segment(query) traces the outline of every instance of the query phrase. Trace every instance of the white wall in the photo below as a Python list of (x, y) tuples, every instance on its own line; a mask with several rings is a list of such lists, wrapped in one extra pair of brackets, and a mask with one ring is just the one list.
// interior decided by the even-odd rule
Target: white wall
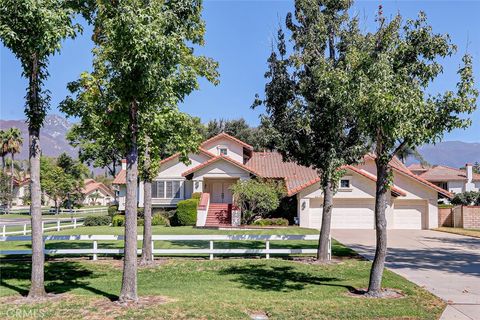
[(248, 178), (250, 175), (250, 173), (231, 163), (225, 160), (219, 160), (195, 172), (193, 178), (195, 180), (203, 180), (203, 178)]
[(228, 151), (228, 152), (227, 156), (243, 164), (243, 146), (240, 144), (233, 141), (229, 139), (224, 138), (220, 138), (213, 141), (209, 143), (204, 145), (203, 147), (210, 152), (216, 155), (219, 155), (218, 146), (223, 146), (227, 147)]
[(452, 192), (453, 193), (461, 193), (465, 191), (465, 181), (448, 181), (447, 184), (448, 191)]

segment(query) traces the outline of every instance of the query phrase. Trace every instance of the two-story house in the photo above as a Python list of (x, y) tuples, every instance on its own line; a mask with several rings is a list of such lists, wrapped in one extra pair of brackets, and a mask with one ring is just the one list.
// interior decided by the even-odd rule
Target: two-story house
[[(191, 198), (192, 193), (202, 193), (198, 211), (197, 226), (220, 226), (236, 224), (238, 219), (232, 215), (233, 199), (230, 186), (240, 180), (251, 179), (255, 177), (280, 180), (284, 182), (288, 197), (294, 197), (297, 202), (297, 218), (301, 227), (320, 228), (321, 224), (323, 198), (318, 174), (314, 169), (305, 167), (292, 162), (285, 162), (278, 152), (255, 152), (251, 146), (225, 133), (222, 133), (203, 142), (197, 153), (188, 155), (191, 163), (187, 165), (180, 161), (178, 154), (162, 160), (160, 170), (152, 186), (152, 207), (175, 207), (180, 200)], [(438, 226), (438, 212), (437, 208), (438, 194), (448, 197), (453, 196), (449, 192), (415, 175), (395, 158), (390, 164), (394, 174), (394, 184), (391, 191), (387, 213), (388, 227), (400, 229), (426, 229)], [(339, 188), (334, 197), (334, 207), (332, 217), (332, 228), (374, 229), (374, 212), (376, 171), (374, 159), (371, 155), (366, 155), (362, 164), (355, 166), (344, 166), (346, 173), (339, 182)], [(119, 210), (125, 210), (125, 187), (126, 165), (124, 161), (122, 170), (113, 182), (119, 190)], [(143, 206), (143, 183), (139, 184), (139, 207)]]

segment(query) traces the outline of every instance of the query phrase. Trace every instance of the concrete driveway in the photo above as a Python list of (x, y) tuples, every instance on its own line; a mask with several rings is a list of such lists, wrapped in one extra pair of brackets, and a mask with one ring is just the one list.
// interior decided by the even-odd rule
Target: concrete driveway
[[(388, 230), (388, 252), (386, 262), (386, 267), (398, 274), (423, 287), (447, 302), (448, 306), (440, 319), (459, 319), (463, 320), (480, 319), (480, 239), (476, 238), (428, 230)], [(375, 251), (375, 230), (332, 230), (332, 237), (356, 251), (372, 261)]]

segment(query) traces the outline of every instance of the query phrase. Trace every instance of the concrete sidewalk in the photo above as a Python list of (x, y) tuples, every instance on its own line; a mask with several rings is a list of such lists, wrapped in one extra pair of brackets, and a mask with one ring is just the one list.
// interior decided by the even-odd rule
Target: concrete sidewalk
[[(480, 320), (480, 239), (476, 238), (427, 230), (388, 230), (388, 252), (385, 266), (394, 272), (423, 287), (448, 303), (447, 307), (441, 319), (446, 320), (454, 319), (465, 320)], [(375, 248), (375, 230), (332, 230), (332, 237), (369, 259), (373, 259)]]

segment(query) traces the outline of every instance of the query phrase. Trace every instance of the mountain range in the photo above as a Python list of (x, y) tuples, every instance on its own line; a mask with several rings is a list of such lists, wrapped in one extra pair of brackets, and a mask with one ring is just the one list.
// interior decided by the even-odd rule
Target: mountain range
[[(432, 164), (441, 164), (453, 167), (461, 167), (468, 163), (480, 162), (480, 143), (470, 143), (458, 141), (446, 141), (431, 145), (424, 145), (418, 148), (418, 150), (425, 160)], [(67, 132), (72, 126), (71, 122), (59, 115), (50, 115), (46, 117), (44, 125), (41, 130), (41, 141), (42, 153), (47, 156), (55, 157), (64, 152), (75, 157), (77, 156), (77, 151), (69, 145), (65, 137)], [(0, 120), (0, 128), (4, 130), (15, 126), (21, 130), (24, 141), (23, 147), (20, 155), (16, 155), (17, 159), (28, 159), (28, 132), (25, 120)], [(407, 164), (419, 162), (417, 159), (409, 158)]]

